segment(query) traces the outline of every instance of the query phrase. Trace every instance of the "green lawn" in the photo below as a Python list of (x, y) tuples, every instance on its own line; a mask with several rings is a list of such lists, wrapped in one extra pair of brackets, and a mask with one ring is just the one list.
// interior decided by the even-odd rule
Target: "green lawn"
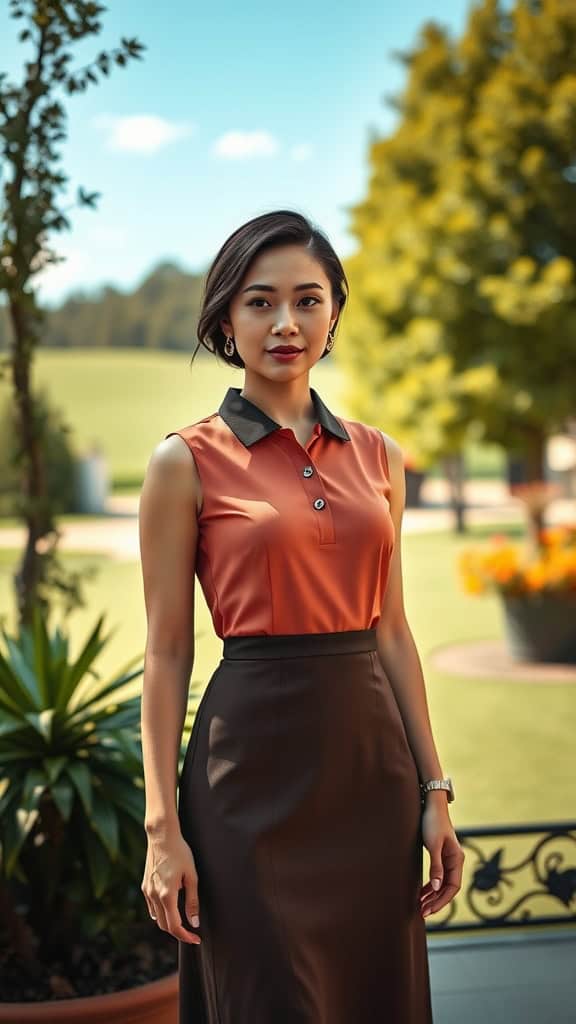
[[(504, 635), (497, 596), (475, 597), (462, 592), (454, 567), (458, 550), (472, 541), (445, 534), (414, 535), (404, 538), (404, 583), (407, 613), (423, 663), (434, 736), (444, 771), (452, 776), (457, 794), (452, 820), (463, 826), (468, 825), (574, 819), (576, 810), (576, 782), (573, 770), (574, 754), (574, 723), (576, 719), (576, 685), (554, 682), (535, 684), (489, 679), (448, 676), (427, 665), (427, 653), (448, 643)], [(470, 531), (478, 537), (489, 531)]]
[[(558, 683), (534, 684), (446, 676), (428, 666), (428, 653), (437, 646), (469, 639), (502, 635), (498, 602), (492, 597), (475, 598), (462, 592), (454, 568), (457, 551), (471, 539), (433, 533), (425, 535), (406, 535), (403, 539), (404, 584), (407, 613), (423, 663), (433, 731), (444, 771), (453, 777), (457, 798), (450, 812), (455, 827), (575, 818), (576, 794), (573, 767), (576, 686)], [(144, 649), (146, 625), (139, 564), (115, 562), (104, 557), (69, 556), (71, 565), (94, 564), (101, 568), (97, 579), (85, 585), (89, 609), (76, 611), (68, 621), (75, 651), (100, 613), (105, 609), (107, 627), (118, 630), (100, 659), (99, 668), (105, 676), (122, 664), (125, 659)], [(196, 700), (221, 656), (221, 642), (213, 632), (206, 606), (198, 584), (196, 588), (196, 655), (192, 678)], [(17, 553), (0, 551), (0, 614), (7, 615), (7, 626), (12, 627), (13, 601), (10, 576)]]
[[(165, 434), (195, 421), (217, 410), (228, 386), (242, 387), (244, 372), (218, 364), (215, 360), (197, 358), (190, 368), (190, 354), (158, 351), (116, 350), (40, 350), (34, 362), (34, 385), (44, 388), (62, 410), (67, 423), (72, 427), (71, 440), (78, 452), (84, 452), (97, 440), (104, 450), (115, 489), (139, 488), (152, 450)], [(325, 361), (314, 368), (310, 378), (312, 384), (336, 414), (348, 415), (344, 394), (345, 379), (336, 362)], [(496, 476), (502, 472), (503, 457), (501, 451), (493, 446), (472, 445), (466, 452), (468, 472), (471, 476)], [(0, 381), (0, 403), (8, 400), (8, 380)], [(385, 395), (382, 399), (383, 418), (378, 426), (385, 430)]]

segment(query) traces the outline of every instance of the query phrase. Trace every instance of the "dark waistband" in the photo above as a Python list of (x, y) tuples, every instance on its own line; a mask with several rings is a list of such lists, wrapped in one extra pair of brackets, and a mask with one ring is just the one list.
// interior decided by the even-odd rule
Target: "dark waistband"
[(223, 650), (222, 654), (224, 659), (284, 658), (339, 654), (376, 650), (376, 628), (335, 632), (295, 634), (247, 635), (226, 636), (223, 640)]

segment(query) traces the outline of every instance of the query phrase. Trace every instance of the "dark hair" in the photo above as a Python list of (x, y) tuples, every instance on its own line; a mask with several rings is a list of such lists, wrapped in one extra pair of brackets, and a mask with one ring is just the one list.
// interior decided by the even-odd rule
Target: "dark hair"
[(341, 262), (325, 234), (302, 214), (291, 210), (278, 210), (258, 216), (243, 224), (228, 237), (213, 260), (206, 277), (201, 309), (197, 327), (198, 344), (192, 357), (192, 363), (200, 344), (230, 365), (244, 367), (244, 362), (236, 351), (232, 357), (226, 355), (224, 348), (226, 338), (220, 326), (219, 320), (228, 316), (228, 306), (239, 287), (252, 262), (262, 251), (287, 244), (297, 244), (305, 246), (321, 265), (331, 284), (333, 298), (338, 302), (340, 308), (334, 330), (337, 325), (348, 295), (348, 282)]

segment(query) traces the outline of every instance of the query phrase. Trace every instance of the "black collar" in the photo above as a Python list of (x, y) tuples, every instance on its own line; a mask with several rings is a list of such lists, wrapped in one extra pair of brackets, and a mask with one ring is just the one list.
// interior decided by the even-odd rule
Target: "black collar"
[[(229, 387), (225, 396), (218, 410), (219, 414), (242, 443), (246, 446), (250, 446), (281, 426), (256, 405), (240, 394), (241, 388)], [(345, 441), (352, 440), (345, 428), (340, 422), (330, 411), (313, 388), (309, 389), (314, 406), (316, 418), (322, 427), (341, 440)]]

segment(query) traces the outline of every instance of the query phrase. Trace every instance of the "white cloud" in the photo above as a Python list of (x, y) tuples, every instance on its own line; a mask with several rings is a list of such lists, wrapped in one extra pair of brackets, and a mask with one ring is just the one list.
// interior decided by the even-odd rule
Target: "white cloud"
[(290, 152), (291, 159), (298, 162), (301, 162), (309, 159), (312, 153), (312, 147), (308, 144), (299, 144), (291, 147)]
[(279, 149), (279, 143), (273, 136), (264, 131), (243, 132), (237, 131), (232, 131), (224, 134), (213, 144), (213, 152), (218, 157), (229, 160), (250, 158), (263, 156), (267, 157), (275, 155)]
[(173, 142), (189, 136), (194, 131), (194, 126), (185, 122), (172, 122), (155, 115), (145, 114), (119, 117), (103, 114), (94, 119), (95, 126), (106, 133), (105, 145), (109, 150), (146, 154), (152, 154)]
[(65, 256), (65, 262), (49, 264), (35, 276), (39, 294), (42, 301), (52, 302), (61, 300), (68, 291), (85, 281), (91, 268), (91, 260), (85, 249), (68, 248), (64, 252), (64, 246), (57, 246), (58, 255)]
[(62, 301), (70, 291), (80, 288), (94, 289), (94, 279), (102, 267), (102, 254), (113, 248), (115, 252), (125, 249), (129, 238), (127, 230), (123, 227), (103, 222), (87, 226), (81, 247), (75, 245), (68, 239), (51, 240), (52, 246), (59, 256), (65, 257), (63, 262), (49, 264), (35, 276), (41, 300), (51, 303)]

